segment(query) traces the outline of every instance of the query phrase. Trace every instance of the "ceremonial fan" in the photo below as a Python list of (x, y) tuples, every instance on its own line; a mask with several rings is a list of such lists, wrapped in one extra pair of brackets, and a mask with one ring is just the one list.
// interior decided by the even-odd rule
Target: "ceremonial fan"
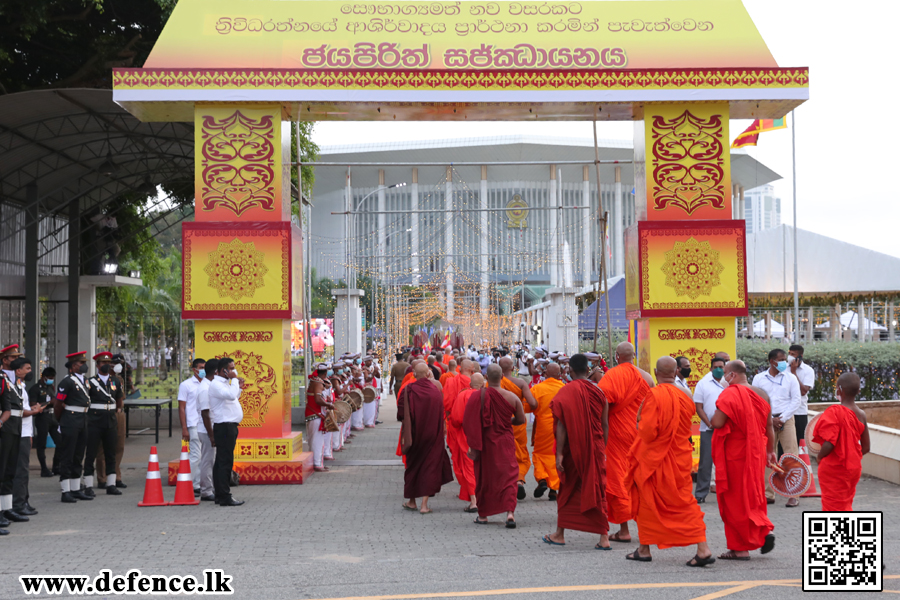
[(772, 472), (769, 476), (769, 482), (773, 490), (780, 495), (789, 498), (801, 496), (809, 488), (812, 475), (810, 469), (798, 455), (784, 453), (776, 465), (772, 468)]

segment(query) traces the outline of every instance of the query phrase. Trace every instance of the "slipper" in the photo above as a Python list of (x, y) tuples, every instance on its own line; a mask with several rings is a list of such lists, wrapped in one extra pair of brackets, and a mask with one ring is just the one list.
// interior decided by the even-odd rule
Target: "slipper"
[(785, 504), (785, 507), (790, 508), (800, 507), (799, 506), (799, 500), (796, 504), (792, 504), (788, 503)]
[(476, 507), (466, 507), (464, 510), (465, 513), (476, 513), (478, 512), (478, 508)]
[(486, 525), (488, 524), (488, 521), (483, 521), (476, 517), (474, 521), (475, 524)]
[(546, 480), (541, 480), (536, 488), (533, 493), (535, 498), (541, 498), (548, 489), (549, 489)]
[(749, 556), (745, 557), (741, 557), (736, 555), (733, 551), (730, 550), (718, 556), (718, 559), (723, 560), (747, 561), (751, 560)]
[(513, 519), (507, 519), (505, 527), (508, 529), (515, 529), (517, 526), (516, 521)]
[(419, 513), (423, 515), (432, 514), (433, 512), (434, 511), (430, 509), (427, 511), (421, 511), (420, 509)]
[(608, 536), (609, 541), (612, 541), (625, 543), (629, 543), (633, 540), (631, 538), (627, 539), (622, 539), (619, 537), (619, 533), (618, 532), (616, 533)]
[(612, 549), (611, 547), (607, 546), (608, 547), (601, 546), (598, 541), (598, 544), (595, 545), (594, 549), (598, 550), (607, 551), (611, 551)]
[(403, 509), (410, 511), (417, 511), (420, 509), (416, 508), (410, 507), (404, 503), (405, 504), (402, 504)]
[(638, 548), (632, 553), (626, 555), (626, 559), (635, 561), (640, 562), (652, 562), (652, 556), (648, 557), (643, 557), (639, 555)]
[(564, 546), (567, 544), (563, 543), (559, 543), (554, 541), (550, 539), (548, 535), (544, 535), (542, 538), (542, 541), (547, 544), (559, 546)]
[(775, 545), (775, 537), (772, 533), (765, 536), (765, 540), (764, 544), (761, 549), (761, 554), (766, 554), (770, 552), (774, 549)]
[(525, 499), (527, 494), (525, 489), (524, 484), (520, 483), (518, 484), (517, 499), (518, 500), (523, 500)]
[(715, 563), (716, 559), (715, 557), (711, 556), (705, 558), (701, 558), (697, 555), (690, 560), (685, 564), (690, 567), (703, 567)]

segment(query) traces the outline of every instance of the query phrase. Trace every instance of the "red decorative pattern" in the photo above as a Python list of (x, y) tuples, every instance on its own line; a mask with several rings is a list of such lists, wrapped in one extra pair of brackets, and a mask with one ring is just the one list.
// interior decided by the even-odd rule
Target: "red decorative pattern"
[(702, 119), (686, 111), (677, 117), (669, 120), (659, 116), (653, 117), (651, 135), (654, 141), (651, 148), (652, 196), (655, 210), (662, 210), (671, 205), (681, 208), (688, 216), (705, 205), (724, 210), (727, 193), (724, 181), (725, 149), (723, 115), (711, 115), (709, 119)]
[(700, 349), (693, 347), (688, 347), (687, 349), (675, 351), (669, 355), (673, 358), (683, 356), (687, 358), (691, 361), (692, 370), (687, 382), (688, 385), (693, 392), (696, 385), (703, 376), (710, 371), (711, 362), (715, 355), (716, 350)]
[(203, 118), (199, 133), (202, 139), (200, 174), (203, 184), (200, 190), (201, 211), (211, 211), (219, 207), (229, 209), (237, 216), (252, 208), (257, 207), (267, 210), (274, 210), (275, 196), (275, 143), (276, 123), (271, 115), (266, 115), (257, 121), (248, 117), (240, 111), (236, 111), (231, 115), (220, 120), (208, 115)]
[(234, 342), (250, 343), (257, 342), (270, 342), (273, 338), (273, 332), (267, 331), (221, 331), (217, 332), (204, 332), (204, 341), (209, 342), (223, 342), (227, 343)]
[(663, 329), (658, 331), (658, 338), (661, 340), (697, 340), (720, 339), (724, 339), (726, 335), (725, 330), (720, 328), (709, 328), (707, 329)]
[[(287, 461), (274, 459), (269, 461), (253, 462), (242, 462), (236, 459), (232, 468), (240, 475), (240, 485), (291, 484), (303, 484), (313, 471), (313, 457), (311, 452), (296, 453), (292, 460)], [(176, 485), (179, 460), (168, 462), (168, 486)]]

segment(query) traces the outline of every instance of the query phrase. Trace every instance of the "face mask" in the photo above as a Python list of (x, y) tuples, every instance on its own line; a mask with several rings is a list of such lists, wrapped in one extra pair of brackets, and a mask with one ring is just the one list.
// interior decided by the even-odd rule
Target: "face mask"
[(113, 370), (116, 374), (120, 374), (123, 370), (123, 368), (121, 364), (116, 364), (115, 366), (114, 364)]
[(361, 361), (360, 359), (355, 359), (354, 363), (358, 365), (362, 362)]
[(783, 372), (788, 368), (788, 364), (786, 361), (782, 360), (777, 363), (776, 368), (779, 372)]
[(86, 363), (82, 363), (78, 370), (78, 373), (83, 374), (87, 374), (88, 372), (88, 367)]
[(686, 368), (682, 368), (680, 369), (680, 373), (683, 379), (687, 379), (691, 373), (691, 369), (692, 368), (688, 367)]
[(47, 385), (53, 385), (55, 380), (53, 379), (47, 379), (46, 382)]
[(334, 371), (330, 369), (326, 371), (326, 376), (331, 377), (333, 374), (334, 376)]
[(343, 374), (343, 370), (341, 369), (339, 369), (335, 372), (339, 375), (342, 375)]
[(110, 371), (110, 365), (108, 364), (101, 364), (98, 369), (100, 373), (104, 375), (108, 375)]
[(205, 369), (200, 369), (198, 372), (198, 377), (201, 378), (201, 379), (206, 377), (206, 373)]
[(712, 369), (712, 374), (715, 379), (718, 380), (722, 378), (724, 374), (724, 369), (720, 367), (715, 367), (717, 368)]
[(34, 372), (30, 372), (24, 376), (23, 381), (26, 382), (30, 382), (32, 381), (34, 377)]

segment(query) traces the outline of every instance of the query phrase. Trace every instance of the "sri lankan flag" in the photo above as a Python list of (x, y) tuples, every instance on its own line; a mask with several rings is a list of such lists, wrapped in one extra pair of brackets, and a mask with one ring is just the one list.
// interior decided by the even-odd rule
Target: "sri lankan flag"
[(770, 119), (756, 120), (741, 134), (732, 143), (731, 148), (741, 148), (747, 146), (756, 146), (758, 139), (760, 133), (787, 128), (785, 117), (783, 117), (779, 119)]

